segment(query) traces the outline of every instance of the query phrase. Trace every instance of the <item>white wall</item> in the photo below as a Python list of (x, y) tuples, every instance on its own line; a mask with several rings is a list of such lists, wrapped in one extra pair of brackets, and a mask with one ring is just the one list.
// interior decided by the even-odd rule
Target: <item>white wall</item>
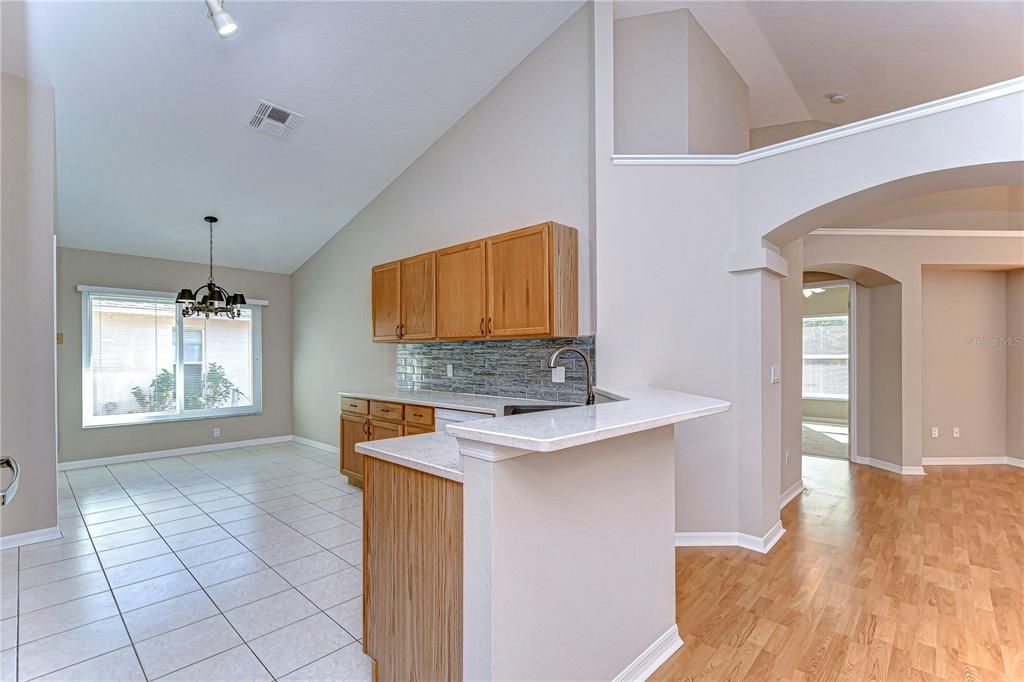
[[(0, 516), (0, 535), (5, 536), (51, 528), (57, 526), (56, 453), (56, 413), (54, 388), (54, 94), (52, 88), (4, 73), (0, 82), (0, 117), (2, 132), (0, 159), (0, 219), (3, 225), (0, 234), (0, 370), (2, 374), (0, 398), (0, 451), (21, 463), (20, 489), (10, 505), (4, 507)], [(3, 486), (9, 481), (5, 472)]]
[(866, 356), (870, 358), (869, 391), (869, 411), (870, 427), (866, 441), (860, 443), (858, 457), (876, 459), (896, 465), (917, 466), (921, 463), (919, 457), (916, 464), (909, 464), (904, 448), (903, 428), (905, 423), (902, 418), (904, 387), (901, 382), (902, 369), (901, 338), (901, 284), (892, 284), (871, 289), (870, 334), (868, 348), (858, 350), (861, 357)]
[(373, 265), (552, 219), (580, 230), (580, 332), (589, 334), (594, 328), (594, 267), (591, 110), (592, 8), (587, 5), (570, 18), (385, 190), (293, 275), (294, 317), (294, 430), (297, 435), (332, 444), (337, 443), (337, 390), (394, 384), (394, 346), (370, 342), (370, 270)]
[[(94, 428), (82, 428), (82, 318), (81, 295), (75, 287), (85, 285), (157, 291), (177, 291), (186, 286), (193, 288), (206, 281), (208, 265), (84, 250), (60, 248), (58, 252), (58, 331), (64, 332), (64, 344), (57, 348), (59, 416), (59, 460), (63, 462), (269, 437), (291, 435), (292, 415), (292, 315), (291, 278), (286, 275), (230, 268), (215, 267), (216, 281), (231, 291), (242, 291), (249, 299), (270, 301), (261, 308), (262, 342), (263, 409), (262, 414), (175, 422), (163, 422)], [(211, 429), (216, 426), (221, 428), (221, 437), (214, 439)]]
[(748, 86), (733, 66), (692, 15), (688, 11), (689, 25), (687, 46), (688, 68), (688, 153), (693, 154), (733, 154), (749, 150), (750, 104)]

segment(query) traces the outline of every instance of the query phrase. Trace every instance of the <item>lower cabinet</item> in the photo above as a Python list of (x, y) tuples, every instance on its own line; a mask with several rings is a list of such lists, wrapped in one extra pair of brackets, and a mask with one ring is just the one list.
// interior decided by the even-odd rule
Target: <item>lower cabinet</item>
[(434, 428), (433, 408), (429, 407), (379, 401), (363, 398), (344, 397), (341, 402), (341, 411), (339, 421), (339, 436), (340, 450), (339, 469), (352, 485), (363, 487), (364, 474), (364, 457), (354, 449), (358, 443), (432, 432)]

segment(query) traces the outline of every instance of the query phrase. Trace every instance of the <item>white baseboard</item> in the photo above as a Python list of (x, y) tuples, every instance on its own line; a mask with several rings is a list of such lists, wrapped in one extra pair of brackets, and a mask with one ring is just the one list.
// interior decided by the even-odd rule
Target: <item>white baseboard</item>
[(677, 625), (673, 624), (667, 631), (660, 636), (638, 657), (633, 661), (618, 675), (614, 678), (614, 682), (623, 682), (642, 681), (647, 679), (676, 651), (682, 646), (683, 642), (680, 638)]
[(924, 476), (925, 472), (922, 466), (903, 466), (891, 463), (884, 460), (866, 457), (855, 457), (850, 459), (852, 463), (875, 467), (894, 473), (902, 475)]
[(63, 471), (131, 462), (149, 459), (178, 456), (245, 447), (251, 447), (293, 441), (293, 436), (287, 435), (238, 441), (234, 441), (172, 449), (82, 460), (63, 462), (58, 462), (58, 470)]
[(801, 479), (783, 493), (780, 495), (780, 509), (784, 508), (787, 505), (804, 491), (804, 483)]
[(988, 456), (984, 457), (927, 457), (922, 459), (923, 466), (965, 466), (988, 465), (1007, 465), (1024, 468), (1024, 459), (1005, 456)]
[(336, 454), (340, 454), (340, 448), (336, 446), (298, 436), (292, 435), (290, 440), (304, 445)]
[(763, 553), (768, 553), (786, 531), (779, 521), (762, 537), (736, 532), (676, 532), (675, 537), (675, 547), (709, 547), (730, 546), (740, 547)]
[(57, 539), (62, 537), (59, 527), (55, 527), (26, 532), (0, 537), (0, 550), (4, 550), (25, 545)]

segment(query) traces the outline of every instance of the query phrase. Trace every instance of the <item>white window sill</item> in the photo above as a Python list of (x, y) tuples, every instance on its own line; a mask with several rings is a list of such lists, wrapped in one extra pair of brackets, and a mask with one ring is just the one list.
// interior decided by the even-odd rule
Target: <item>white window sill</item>
[(235, 410), (223, 410), (215, 412), (206, 412), (193, 415), (147, 415), (132, 419), (124, 419), (123, 417), (131, 415), (118, 415), (117, 421), (99, 421), (83, 422), (82, 429), (90, 429), (133, 426), (162, 423), (168, 423), (229, 418), (233, 417), (262, 415), (262, 408), (239, 408)]
[(802, 400), (820, 401), (827, 402), (839, 402), (844, 403), (849, 402), (849, 397), (837, 397), (815, 396), (802, 396)]

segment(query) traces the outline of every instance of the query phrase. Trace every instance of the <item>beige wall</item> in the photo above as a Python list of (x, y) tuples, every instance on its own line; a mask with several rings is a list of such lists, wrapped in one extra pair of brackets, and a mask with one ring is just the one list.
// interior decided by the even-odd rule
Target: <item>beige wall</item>
[(616, 152), (627, 154), (712, 154), (735, 153), (748, 150), (749, 108), (749, 88), (732, 65), (688, 10), (679, 10), (616, 20), (614, 24), (614, 123)]
[(746, 83), (692, 15), (688, 11), (689, 23), (687, 46), (688, 68), (688, 153), (693, 154), (731, 154), (747, 151), (749, 147), (749, 89)]
[[(900, 282), (900, 349), (919, 349), (905, 354), (901, 363), (902, 466), (920, 466), (926, 440), (930, 440), (923, 410), (924, 384), (924, 337), (922, 311), (922, 267), (927, 266), (956, 267), (962, 269), (984, 267), (1004, 269), (1014, 265), (1024, 265), (1024, 240), (1014, 235), (1003, 237), (933, 237), (812, 235), (804, 238), (804, 265), (809, 270), (826, 269), (829, 264), (846, 263), (879, 271)], [(871, 394), (885, 396), (891, 395), (877, 387), (873, 387)], [(860, 455), (874, 457), (877, 453), (861, 451)], [(876, 423), (871, 430), (877, 432), (883, 427)], [(878, 376), (877, 367), (873, 366), (872, 377)], [(872, 300), (872, 308), (877, 308), (878, 300)], [(884, 287), (877, 287), (872, 290), (873, 295)], [(878, 317), (879, 311), (873, 309), (873, 317)]]
[(687, 119), (688, 115), (687, 42), (690, 14), (686, 11), (675, 11), (623, 19), (615, 21), (615, 149), (621, 153), (687, 153), (689, 148)]
[(802, 353), (803, 283), (797, 273), (802, 273), (803, 251), (803, 240), (796, 240), (782, 250), (782, 255), (787, 260), (789, 271), (795, 274), (781, 280), (781, 357), (784, 371), (792, 367), (796, 373), (792, 378), (784, 375), (782, 385), (782, 431), (781, 436), (782, 458), (780, 465), (780, 494), (784, 493), (801, 480), (802, 431), (801, 426), (802, 400), (802, 385), (800, 374), (802, 363)]
[(907, 465), (903, 453), (903, 436), (902, 401), (903, 387), (901, 383), (902, 369), (901, 346), (901, 284), (871, 288), (869, 347), (857, 351), (862, 355), (868, 355), (870, 359), (870, 388), (869, 409), (870, 429), (867, 443), (859, 443), (857, 457), (877, 459), (897, 465)]
[(1007, 273), (1007, 334), (1010, 344), (1007, 349), (1007, 456), (1024, 461), (1024, 269), (1018, 269)]
[(800, 121), (751, 129), (749, 133), (749, 149), (755, 149), (819, 132), (835, 127), (835, 124), (811, 119), (804, 121)]
[[(249, 298), (270, 301), (262, 310), (262, 348), (263, 414), (186, 421), (89, 428), (82, 428), (82, 318), (81, 295), (75, 287), (85, 285), (174, 292), (186, 286), (196, 287), (207, 279), (207, 265), (83, 250), (60, 248), (58, 252), (58, 331), (64, 332), (64, 344), (58, 347), (57, 358), (59, 437), (59, 460), (63, 462), (269, 437), (290, 435), (292, 419), (292, 310), (291, 277), (284, 275), (229, 268), (215, 268), (215, 276), (219, 284), (230, 290), (243, 292)], [(222, 428), (220, 438), (212, 438), (213, 426)]]
[[(53, 259), (54, 235), (54, 94), (52, 88), (4, 73), (0, 82), (0, 149), (0, 220), (3, 224), (0, 233), (0, 344), (0, 451), (16, 459), (21, 467), (20, 487), (14, 500), (0, 511), (0, 535), (7, 536), (57, 527), (55, 403), (54, 392)], [(5, 472), (3, 486), (9, 483)]]
[[(926, 429), (939, 427), (939, 438), (925, 437), (924, 457), (989, 457), (1006, 455), (1007, 417), (1007, 347), (998, 341), (1006, 336), (1007, 310), (1006, 274), (1002, 272), (942, 270), (925, 269), (922, 276), (923, 386), (923, 415)], [(959, 427), (961, 436), (955, 440), (952, 436), (953, 427)], [(984, 342), (989, 339), (996, 340), (995, 346)]]
[(368, 206), (294, 273), (294, 433), (329, 444), (337, 444), (337, 392), (347, 387), (394, 385), (394, 347), (370, 341), (370, 270), (373, 265), (553, 218), (580, 231), (580, 328), (583, 333), (593, 332), (593, 223), (591, 106), (592, 98), (592, 6), (586, 5), (547, 39)]

